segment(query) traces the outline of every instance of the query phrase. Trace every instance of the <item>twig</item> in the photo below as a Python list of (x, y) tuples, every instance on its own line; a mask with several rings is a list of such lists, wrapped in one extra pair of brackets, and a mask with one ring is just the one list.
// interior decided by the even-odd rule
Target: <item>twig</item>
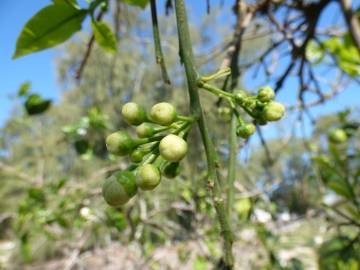
[(156, 61), (160, 66), (162, 76), (164, 83), (169, 84), (171, 84), (167, 71), (162, 50), (158, 23), (157, 12), (156, 4), (156, 0), (150, 0), (151, 13), (152, 21), (153, 36), (154, 42)]
[[(90, 55), (94, 44), (95, 38), (94, 34), (92, 33), (90, 38), (87, 44), (86, 50), (79, 67), (76, 72), (75, 75), (75, 79), (78, 81), (80, 81), (84, 69), (87, 63), (88, 59)], [(102, 10), (101, 10), (96, 18), (97, 21), (100, 21), (105, 12)]]
[(225, 209), (224, 201), (218, 173), (219, 159), (212, 141), (210, 137), (203, 113), (198, 93), (197, 78), (197, 73), (195, 66), (191, 40), (189, 30), (184, 0), (175, 0), (175, 8), (180, 48), (180, 53), (181, 59), (184, 65), (188, 86), (188, 90), (190, 99), (190, 108), (191, 112), (197, 120), (197, 122), (201, 135), (206, 154), (208, 166), (208, 185), (212, 192), (213, 201), (221, 229), (222, 236), (224, 240), (224, 262), (226, 266), (226, 269), (233, 269), (234, 261), (232, 253), (233, 235), (230, 225), (229, 218)]

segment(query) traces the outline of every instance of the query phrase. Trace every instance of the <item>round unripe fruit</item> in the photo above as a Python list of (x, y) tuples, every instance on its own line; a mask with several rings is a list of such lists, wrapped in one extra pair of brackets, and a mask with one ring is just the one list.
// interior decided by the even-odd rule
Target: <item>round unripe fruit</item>
[(270, 103), (266, 105), (263, 112), (263, 116), (265, 120), (270, 121), (275, 121), (280, 120), (283, 116), (285, 112), (285, 108), (281, 103), (275, 102), (270, 102)]
[(152, 190), (159, 184), (161, 180), (161, 176), (160, 171), (155, 165), (151, 164), (147, 164), (140, 167), (139, 168), (137, 172), (136, 179), (136, 183), (139, 188), (143, 190)]
[(237, 136), (242, 137), (240, 138), (245, 138), (245, 139), (251, 136), (256, 130), (256, 128), (254, 124), (248, 123), (249, 124), (245, 124), (238, 126), (236, 132)]
[(133, 173), (128, 171), (117, 171), (113, 175), (106, 179), (102, 187), (102, 194), (106, 202), (110, 205), (115, 207), (123, 205), (129, 201), (137, 192), (137, 189), (135, 177)]
[(180, 137), (172, 134), (170, 134), (163, 138), (160, 142), (159, 148), (160, 154), (165, 160), (173, 162), (177, 162), (181, 160), (186, 154), (188, 149), (186, 141)]
[(143, 123), (136, 127), (136, 132), (139, 138), (146, 138), (154, 136), (155, 130), (152, 124), (150, 123)]
[(124, 131), (119, 131), (109, 135), (106, 139), (106, 145), (109, 152), (115, 155), (122, 156), (126, 155), (131, 153), (134, 147), (136, 146), (134, 141), (128, 133)]
[(122, 115), (127, 122), (132, 125), (138, 125), (142, 123), (146, 120), (146, 114), (143, 108), (137, 104), (133, 102), (129, 102), (122, 106)]
[(145, 154), (142, 150), (138, 149), (137, 149), (133, 151), (130, 156), (132, 162), (137, 163), (141, 162), (143, 159)]
[(272, 100), (275, 96), (275, 92), (274, 91), (271, 87), (267, 86), (260, 88), (257, 96), (258, 100), (262, 102), (268, 102)]
[(328, 139), (329, 137), (330, 142), (337, 144), (343, 143), (347, 141), (348, 137), (345, 131), (342, 129), (337, 128), (329, 132)]
[(177, 116), (176, 109), (172, 104), (164, 102), (156, 104), (151, 108), (150, 116), (153, 121), (158, 124), (163, 126), (167, 126), (173, 123), (175, 120)]
[(174, 162), (176, 163), (170, 163), (165, 166), (163, 170), (165, 177), (169, 178), (173, 178), (180, 174), (180, 167), (178, 162)]

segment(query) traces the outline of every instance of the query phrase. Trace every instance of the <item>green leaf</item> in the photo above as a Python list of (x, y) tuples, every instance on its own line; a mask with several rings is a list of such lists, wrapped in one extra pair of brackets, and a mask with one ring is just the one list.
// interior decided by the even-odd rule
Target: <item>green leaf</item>
[(132, 5), (138, 6), (144, 9), (148, 3), (148, 0), (122, 0), (126, 3)]
[(16, 50), (13, 56), (13, 59), (35, 52), (43, 50), (57, 45), (64, 42), (76, 32), (81, 29), (81, 25), (88, 11), (82, 9), (78, 9), (68, 4), (58, 4), (58, 3), (46, 7), (41, 10), (28, 21), (21, 32), (16, 44)]
[(109, 26), (104, 22), (100, 22), (92, 21), (91, 25), (94, 32), (95, 39), (101, 48), (108, 52), (115, 53), (117, 50), (116, 38), (115, 37)]
[(64, 4), (64, 3), (69, 5), (75, 8), (79, 8), (79, 6), (76, 0), (53, 0), (53, 3), (56, 4)]
[(360, 55), (349, 34), (348, 33), (341, 37), (333, 37), (323, 42), (323, 46), (331, 53), (334, 55), (337, 61), (340, 68), (351, 76), (360, 76)]
[(235, 203), (234, 207), (239, 216), (239, 219), (242, 220), (246, 220), (249, 215), (250, 210), (251, 212), (252, 205), (251, 201), (249, 198), (245, 198), (235, 202)]
[(20, 97), (25, 96), (27, 95), (29, 90), (30, 90), (31, 86), (31, 82), (27, 81), (23, 83), (22, 83), (19, 88), (18, 92), (18, 96)]
[(201, 270), (208, 269), (208, 263), (206, 259), (202, 257), (198, 256), (194, 259), (193, 264), (193, 269), (197, 270)]
[(326, 184), (327, 186), (339, 195), (343, 197), (348, 199), (352, 199), (353, 195), (351, 191), (344, 181), (344, 180), (340, 181), (331, 181)]
[(325, 52), (322, 46), (321, 46), (317, 43), (313, 41), (311, 41), (307, 44), (305, 54), (306, 55), (306, 59), (314, 65), (320, 64), (324, 58), (325, 54)]
[(28, 97), (26, 101), (25, 100), (24, 106), (26, 110), (29, 115), (33, 115), (40, 114), (46, 111), (51, 105), (51, 100), (45, 100), (40, 96), (37, 94), (33, 94), (29, 96)]

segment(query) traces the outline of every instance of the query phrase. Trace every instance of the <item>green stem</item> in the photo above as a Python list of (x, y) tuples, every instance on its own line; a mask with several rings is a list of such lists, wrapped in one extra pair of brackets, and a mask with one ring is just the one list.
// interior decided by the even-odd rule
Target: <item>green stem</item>
[(156, 136), (148, 138), (135, 139), (134, 141), (137, 146), (138, 146), (152, 142), (159, 141), (166, 136), (162, 135), (158, 135), (160, 136)]
[(233, 269), (234, 259), (233, 260), (232, 250), (233, 236), (228, 216), (226, 211), (218, 174), (219, 159), (212, 141), (211, 141), (205, 120), (203, 114), (202, 108), (199, 97), (197, 81), (198, 77), (195, 66), (187, 18), (184, 0), (175, 0), (175, 8), (177, 23), (181, 59), (184, 64), (187, 81), (190, 100), (190, 107), (191, 113), (195, 116), (200, 131), (206, 154), (208, 166), (208, 184), (212, 192), (213, 201), (221, 228), (222, 236), (224, 240), (224, 257), (225, 269)]
[(202, 82), (204, 81), (199, 81), (198, 83), (199, 87), (200, 87), (220, 97), (224, 97), (226, 98), (233, 99), (233, 94), (230, 93), (222, 90), (210, 84), (206, 83)]
[(178, 115), (177, 118), (177, 120), (188, 122), (193, 122), (194, 120), (194, 118), (192, 117)]
[(218, 79), (219, 78), (226, 76), (229, 76), (231, 73), (231, 69), (229, 68), (224, 68), (226, 69), (222, 69), (213, 74), (205, 76), (201, 76), (200, 80), (205, 82)]
[(160, 34), (159, 31), (157, 14), (156, 5), (156, 0), (150, 0), (151, 13), (152, 19), (153, 33), (154, 45), (155, 49), (156, 61), (160, 66), (163, 80), (165, 83), (170, 84), (170, 80), (167, 71), (161, 46)]
[(238, 122), (237, 116), (233, 112), (230, 126), (229, 143), (229, 158), (228, 162), (227, 183), (227, 195), (226, 206), (227, 212), (229, 217), (231, 217), (232, 208), (234, 199), (234, 183), (236, 176), (236, 167), (237, 145), (237, 139), (236, 130)]

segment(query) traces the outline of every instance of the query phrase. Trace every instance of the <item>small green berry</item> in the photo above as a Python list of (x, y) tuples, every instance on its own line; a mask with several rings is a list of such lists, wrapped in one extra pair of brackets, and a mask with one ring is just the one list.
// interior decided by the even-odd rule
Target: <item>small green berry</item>
[(122, 106), (122, 115), (127, 122), (132, 125), (138, 125), (142, 123), (146, 120), (146, 115), (145, 111), (142, 107), (137, 104), (133, 102), (129, 102)]
[(177, 116), (176, 109), (172, 104), (164, 102), (156, 104), (151, 108), (150, 116), (152, 120), (153, 121), (158, 124), (163, 126), (167, 126), (171, 124), (175, 121)]
[(146, 153), (143, 151), (139, 149), (135, 149), (131, 154), (130, 157), (131, 161), (135, 163), (139, 163), (143, 160), (144, 156)]
[(153, 124), (145, 122), (136, 127), (136, 132), (139, 138), (145, 138), (152, 137), (154, 135), (155, 131)]
[(109, 135), (106, 139), (106, 145), (109, 152), (115, 155), (122, 156), (129, 154), (130, 154), (136, 145), (134, 141), (128, 133), (124, 131), (119, 131)]
[(275, 102), (270, 102), (270, 103), (266, 105), (263, 111), (263, 116), (265, 120), (270, 121), (275, 121), (280, 120), (283, 116), (285, 112), (285, 108), (281, 103)]
[(177, 162), (181, 160), (186, 155), (188, 148), (186, 141), (180, 137), (176, 135), (170, 134), (163, 138), (160, 142), (159, 148), (160, 154), (165, 160), (173, 162)]
[(343, 143), (347, 141), (348, 137), (346, 133), (343, 129), (337, 128), (329, 132), (328, 137), (329, 141), (335, 144), (339, 144)]
[(106, 179), (102, 187), (102, 194), (106, 202), (110, 205), (116, 207), (123, 205), (129, 201), (137, 192), (137, 189), (135, 177), (133, 173), (129, 171), (118, 171)]
[(275, 92), (274, 91), (271, 87), (267, 86), (260, 88), (257, 96), (258, 100), (262, 102), (268, 102), (272, 100), (275, 96)]
[(161, 175), (160, 171), (155, 165), (151, 164), (146, 164), (138, 168), (136, 178), (136, 182), (138, 187), (143, 190), (152, 190), (157, 186), (158, 186), (161, 180)]
[(237, 136), (242, 137), (240, 138), (245, 138), (245, 139), (251, 136), (256, 130), (256, 129), (255, 125), (251, 123), (246, 123), (248, 124), (239, 125), (236, 131)]
[(165, 176), (165, 177), (169, 178), (173, 178), (180, 174), (180, 166), (179, 162), (173, 162), (168, 164), (164, 167), (163, 172)]

